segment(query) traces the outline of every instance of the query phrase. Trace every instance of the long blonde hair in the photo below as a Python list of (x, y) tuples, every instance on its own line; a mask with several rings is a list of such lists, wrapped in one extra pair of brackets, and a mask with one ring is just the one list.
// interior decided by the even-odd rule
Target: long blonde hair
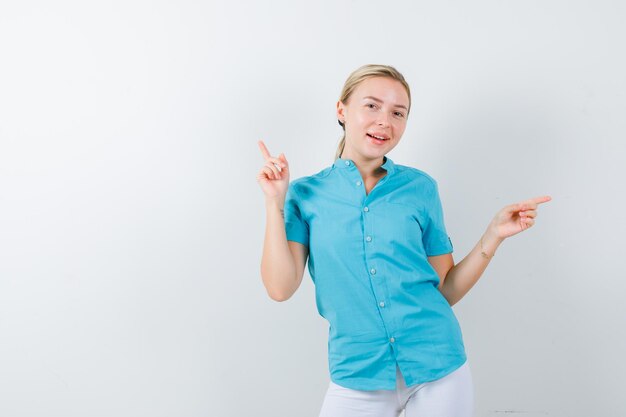
[[(402, 83), (406, 90), (409, 100), (409, 108), (407, 111), (407, 118), (410, 111), (411, 103), (410, 87), (404, 78), (402, 74), (393, 67), (385, 65), (367, 64), (357, 69), (351, 73), (344, 84), (339, 100), (346, 103), (360, 82), (372, 77), (388, 77), (396, 80)], [(341, 156), (345, 146), (345, 139), (346, 135), (345, 130), (345, 124), (338, 120), (339, 125), (343, 128), (343, 135), (339, 142), (335, 156), (335, 160)]]

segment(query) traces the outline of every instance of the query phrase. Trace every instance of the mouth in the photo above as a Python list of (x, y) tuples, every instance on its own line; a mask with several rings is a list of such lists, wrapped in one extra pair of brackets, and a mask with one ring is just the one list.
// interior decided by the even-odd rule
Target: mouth
[(367, 133), (367, 137), (368, 135), (372, 140), (375, 143), (381, 144), (389, 140), (389, 138), (387, 137), (380, 136), (374, 135)]

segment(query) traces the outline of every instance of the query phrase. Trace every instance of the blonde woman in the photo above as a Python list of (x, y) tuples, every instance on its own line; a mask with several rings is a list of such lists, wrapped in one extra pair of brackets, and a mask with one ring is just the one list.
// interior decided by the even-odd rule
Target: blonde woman
[(319, 417), (397, 417), (404, 409), (406, 417), (430, 416), (473, 417), (474, 398), (472, 377), (460, 327), (451, 307), (467, 293), (480, 277), (503, 240), (527, 229), (535, 223), (538, 205), (550, 200), (549, 196), (534, 198), (504, 207), (495, 216), (470, 253), (460, 263), (454, 264), (452, 243), (446, 231), (437, 182), (423, 170), (394, 163), (387, 155), (399, 142), (405, 130), (411, 106), (410, 88), (402, 75), (392, 66), (366, 64), (349, 75), (337, 103), (337, 119), (344, 132), (332, 164), (315, 174), (289, 182), (289, 164), (284, 154), (272, 156), (263, 142), (258, 143), (266, 163), (256, 177), (265, 195), (267, 223), (261, 265), (262, 279), (269, 296), (276, 301), (288, 300), (300, 286), (306, 262), (315, 287), (318, 312), (329, 321), (328, 353), (330, 381)]

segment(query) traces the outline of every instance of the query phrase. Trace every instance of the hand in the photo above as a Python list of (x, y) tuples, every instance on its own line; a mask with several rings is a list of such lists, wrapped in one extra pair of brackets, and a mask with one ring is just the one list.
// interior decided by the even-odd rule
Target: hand
[[(289, 183), (289, 165), (283, 153), (279, 154), (278, 158), (271, 156), (263, 141), (259, 140), (258, 144), (266, 163), (262, 168), (257, 177), (257, 180), (266, 196), (269, 198), (278, 198), (284, 202)], [(279, 169), (276, 165), (280, 167)]]
[(505, 207), (498, 212), (490, 224), (489, 229), (496, 237), (502, 240), (508, 237), (512, 236), (529, 228), (534, 225), (537, 214), (537, 208), (539, 204), (547, 202), (551, 200), (551, 196), (542, 196), (533, 198), (522, 202), (510, 205)]

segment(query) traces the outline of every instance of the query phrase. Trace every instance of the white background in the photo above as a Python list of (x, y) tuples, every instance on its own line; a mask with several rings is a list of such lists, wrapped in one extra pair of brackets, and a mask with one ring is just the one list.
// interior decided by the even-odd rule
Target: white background
[(412, 89), (412, 109), (402, 141), (389, 155), (396, 163), (421, 168), (437, 179), (457, 263), (469, 252), (500, 207), (545, 193), (554, 199), (541, 206), (535, 227), (504, 242), (482, 278), (454, 310), (461, 324), (476, 389), (476, 416), (606, 417), (626, 415), (624, 400), (626, 335), (625, 279), (623, 261), (626, 110), (625, 5), (617, 1), (393, 1), (264, 2), (132, 1), (106, 2), (2, 2), (0, 8), (0, 416), (36, 416), (317, 416), (328, 384), (327, 323), (315, 310), (314, 287), (307, 273), (299, 290), (288, 302), (276, 303), (267, 296), (259, 272), (265, 224), (264, 196), (255, 179), (264, 162), (256, 142), (263, 138), (272, 154), (286, 153), (295, 180), (331, 165), (341, 132), (335, 117), (335, 104), (348, 73), (366, 63), (391, 64), (404, 74)]

